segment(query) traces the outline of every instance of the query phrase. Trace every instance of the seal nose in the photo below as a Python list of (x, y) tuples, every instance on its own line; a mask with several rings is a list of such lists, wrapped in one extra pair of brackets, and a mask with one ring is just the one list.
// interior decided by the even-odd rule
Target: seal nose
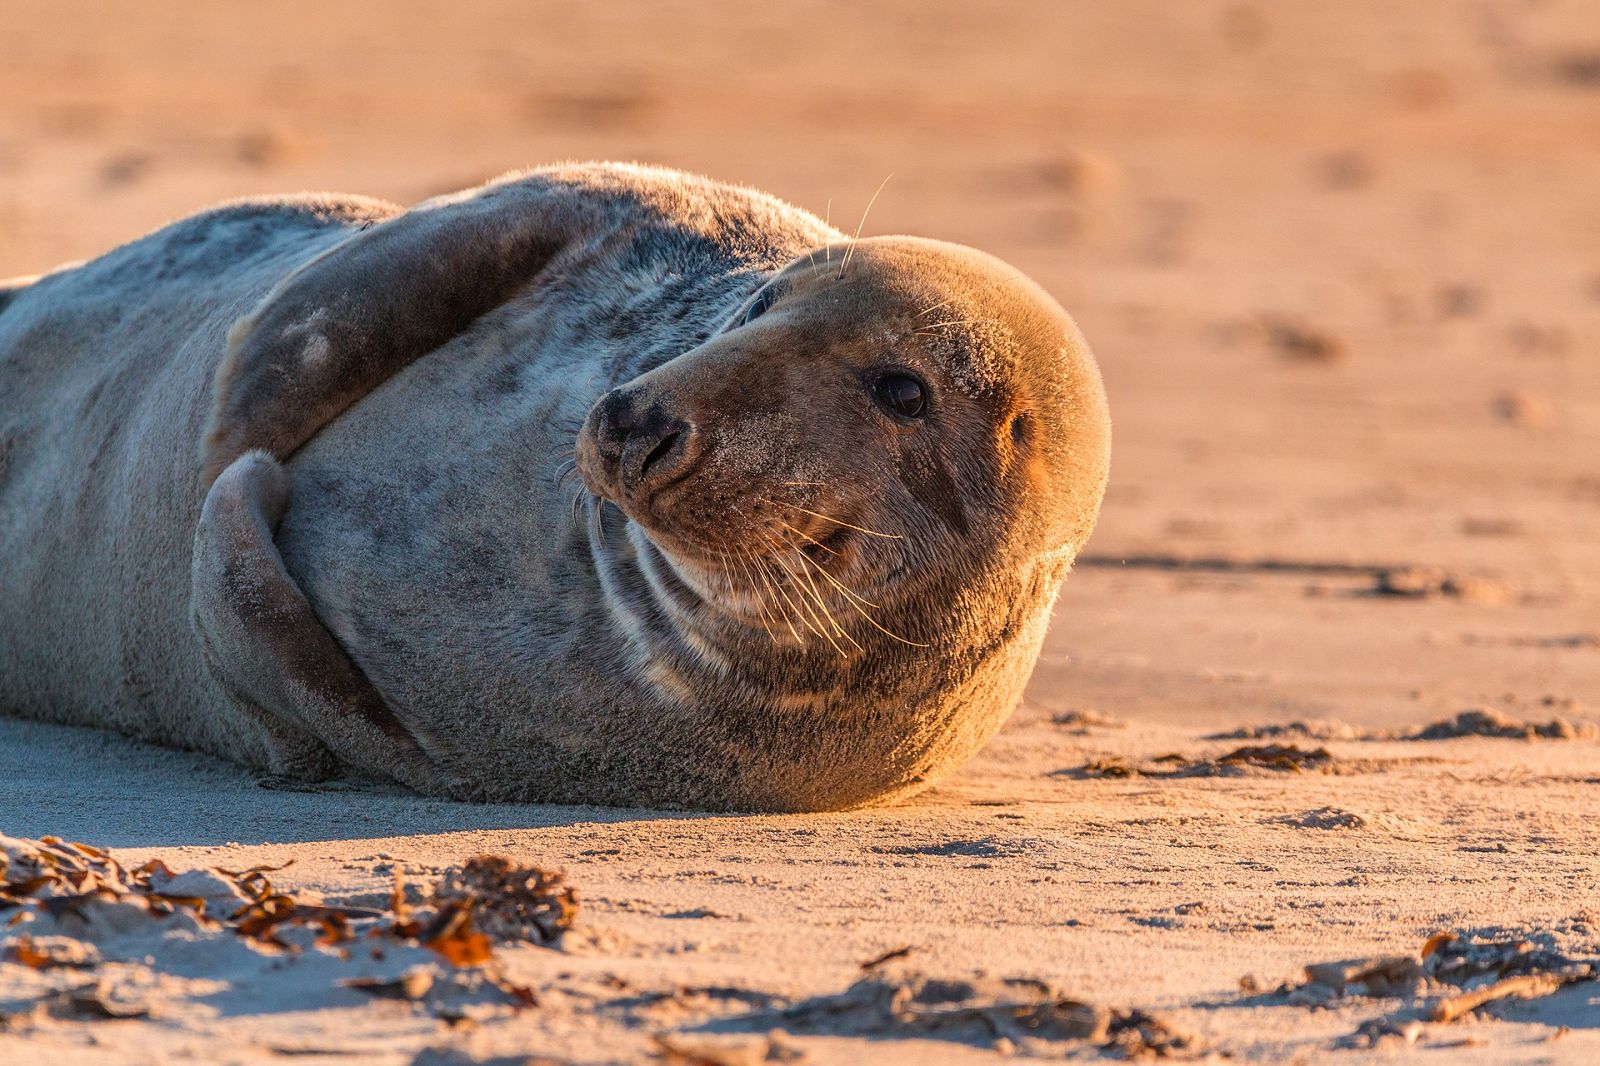
[(661, 487), (686, 471), (698, 452), (699, 435), (691, 421), (669, 414), (659, 402), (640, 409), (631, 395), (620, 389), (607, 394), (599, 403), (596, 440), (603, 457), (615, 470), (622, 487), (630, 493)]

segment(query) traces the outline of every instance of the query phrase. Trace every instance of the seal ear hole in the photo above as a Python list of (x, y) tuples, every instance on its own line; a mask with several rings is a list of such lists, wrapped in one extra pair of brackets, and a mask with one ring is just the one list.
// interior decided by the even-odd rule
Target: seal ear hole
[(1010, 425), (1010, 435), (1014, 445), (1019, 446), (1025, 445), (1030, 434), (1030, 421), (1026, 413), (1018, 413), (1011, 418)]

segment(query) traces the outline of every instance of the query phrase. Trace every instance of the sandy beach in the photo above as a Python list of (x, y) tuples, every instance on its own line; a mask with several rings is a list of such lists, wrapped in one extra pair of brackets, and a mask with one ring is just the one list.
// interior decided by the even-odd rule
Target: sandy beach
[[(1582, 1), (1324, 5), (1248, 3), (752, 5), (356, 4), (138, 5), (8, 0), (0, 30), (0, 278), (86, 258), (218, 200), (315, 188), (410, 202), (549, 160), (600, 158), (658, 162), (760, 187), (852, 227), (887, 174), (866, 231), (919, 233), (981, 246), (1031, 273), (1073, 313), (1101, 361), (1116, 427), (1112, 480), (1097, 532), (1066, 585), (1023, 707), (973, 762), (927, 794), (894, 808), (784, 817), (446, 803), (358, 782), (296, 787), (206, 757), (145, 747), (110, 735), (0, 718), (0, 828), (16, 871), (47, 836), (108, 849), (127, 871), (157, 859), (173, 872), (293, 864), (263, 876), (303, 905), (371, 911), (353, 939), (318, 945), (313, 927), (284, 925), (283, 948), (193, 911), (81, 918), (25, 907), (34, 920), (0, 928), (0, 1062), (984, 1063), (1014, 1057), (1163, 1057), (1261, 1062), (1589, 1063), (1600, 1054), (1600, 319), (1600, 22)], [(436, 881), (483, 852), (565, 874), (579, 901), (575, 922), (552, 944), (496, 942), (489, 967), (454, 965), (424, 937), (385, 933), (396, 875), (424, 910)], [(26, 960), (16, 946), (57, 935), (92, 945), (97, 958)], [(1458, 998), (1509, 980), (1505, 996), (1470, 1007)]]

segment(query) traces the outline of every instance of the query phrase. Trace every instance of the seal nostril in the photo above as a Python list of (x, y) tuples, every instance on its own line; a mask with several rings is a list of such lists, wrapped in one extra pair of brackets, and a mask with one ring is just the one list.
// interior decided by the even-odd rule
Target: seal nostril
[(675, 429), (664, 435), (659, 442), (645, 457), (640, 467), (639, 476), (641, 480), (648, 476), (651, 467), (659, 460), (665, 457), (671, 450), (678, 440), (682, 433), (682, 429)]

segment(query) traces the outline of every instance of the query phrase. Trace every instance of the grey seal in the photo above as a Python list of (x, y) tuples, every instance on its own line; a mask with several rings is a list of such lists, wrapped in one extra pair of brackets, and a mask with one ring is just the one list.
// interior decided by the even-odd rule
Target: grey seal
[(983, 252), (918, 237), (848, 238), (808, 213), (755, 191), (659, 168), (589, 163), (533, 170), (407, 209), (360, 197), (307, 196), (238, 202), (186, 219), (89, 262), (0, 288), (0, 708), (32, 718), (103, 727), (306, 779), (358, 771), (452, 798), (761, 810), (835, 809), (907, 796), (964, 762), (1012, 712), (1033, 666), (1059, 586), (1093, 527), (1109, 470), (1109, 416), (1096, 364), (1070, 317), (1031, 280)]

